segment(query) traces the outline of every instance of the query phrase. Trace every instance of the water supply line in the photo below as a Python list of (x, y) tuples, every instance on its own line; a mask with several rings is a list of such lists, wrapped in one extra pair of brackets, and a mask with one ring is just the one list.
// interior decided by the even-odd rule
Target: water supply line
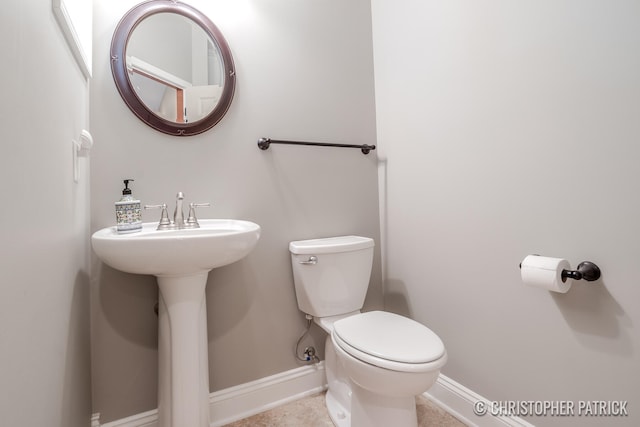
[(294, 350), (296, 359), (302, 362), (309, 363), (319, 363), (320, 361), (319, 357), (316, 355), (316, 351), (314, 347), (310, 346), (306, 347), (303, 353), (303, 357), (299, 355), (299, 347), (303, 339), (308, 335), (313, 317), (306, 313), (305, 317), (307, 321), (307, 326), (305, 331), (300, 337), (297, 342)]

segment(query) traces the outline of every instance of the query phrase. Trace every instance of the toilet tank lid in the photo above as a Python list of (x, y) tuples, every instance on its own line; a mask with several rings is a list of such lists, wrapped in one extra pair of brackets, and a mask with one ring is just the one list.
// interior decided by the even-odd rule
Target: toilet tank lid
[(334, 253), (354, 251), (374, 247), (375, 244), (373, 239), (367, 237), (355, 236), (343, 236), (296, 241), (290, 242), (289, 247), (290, 252), (294, 254), (313, 254)]

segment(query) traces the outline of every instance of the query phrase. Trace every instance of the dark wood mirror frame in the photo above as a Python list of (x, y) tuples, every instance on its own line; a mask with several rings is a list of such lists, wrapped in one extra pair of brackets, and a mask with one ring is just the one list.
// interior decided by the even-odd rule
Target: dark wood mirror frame
[[(115, 30), (111, 45), (111, 68), (116, 87), (124, 101), (131, 110), (138, 118), (151, 127), (164, 133), (177, 136), (189, 136), (199, 134), (208, 130), (217, 124), (228, 111), (234, 95), (236, 80), (235, 69), (230, 49), (222, 34), (209, 18), (191, 6), (173, 0), (152, 0), (140, 4), (131, 9), (121, 20)], [(219, 101), (208, 115), (197, 121), (185, 123), (178, 123), (167, 120), (157, 115), (147, 107), (137, 94), (128, 76), (126, 60), (126, 47), (133, 31), (142, 20), (157, 13), (173, 13), (181, 15), (191, 20), (199, 25), (211, 39), (219, 50), (225, 74), (224, 85)]]

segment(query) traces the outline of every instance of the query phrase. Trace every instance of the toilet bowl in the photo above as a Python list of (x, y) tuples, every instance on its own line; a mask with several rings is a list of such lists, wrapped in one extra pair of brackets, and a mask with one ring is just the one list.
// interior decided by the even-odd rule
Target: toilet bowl
[(369, 281), (372, 264), (374, 243), (372, 239), (356, 236), (343, 236), (331, 238), (291, 242), (290, 247), (298, 307), (328, 333), (325, 345), (325, 366), (328, 386), (326, 402), (331, 419), (339, 427), (387, 427), (417, 427), (415, 396), (424, 392), (434, 384), (447, 358), (446, 351), (440, 338), (425, 326), (411, 319), (395, 314), (381, 311), (361, 312)]
[(332, 337), (338, 361), (342, 364), (352, 384), (351, 413), (351, 426), (417, 426), (415, 397), (429, 389), (436, 381), (441, 368), (446, 362), (447, 358), (444, 346), (438, 336), (419, 323), (407, 318), (387, 312), (375, 311), (360, 314), (335, 322)]

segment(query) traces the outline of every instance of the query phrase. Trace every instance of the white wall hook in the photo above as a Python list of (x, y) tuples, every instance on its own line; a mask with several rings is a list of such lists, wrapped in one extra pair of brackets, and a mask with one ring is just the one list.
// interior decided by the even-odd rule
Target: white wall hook
[(89, 131), (83, 129), (79, 137), (80, 141), (78, 144), (78, 148), (77, 150), (79, 155), (83, 156), (87, 156), (92, 148), (94, 143), (93, 138)]
[(73, 140), (72, 139), (73, 162), (73, 170), (74, 182), (78, 182), (78, 157), (88, 157), (94, 143), (93, 138), (89, 131), (82, 129), (79, 137), (79, 141)]

